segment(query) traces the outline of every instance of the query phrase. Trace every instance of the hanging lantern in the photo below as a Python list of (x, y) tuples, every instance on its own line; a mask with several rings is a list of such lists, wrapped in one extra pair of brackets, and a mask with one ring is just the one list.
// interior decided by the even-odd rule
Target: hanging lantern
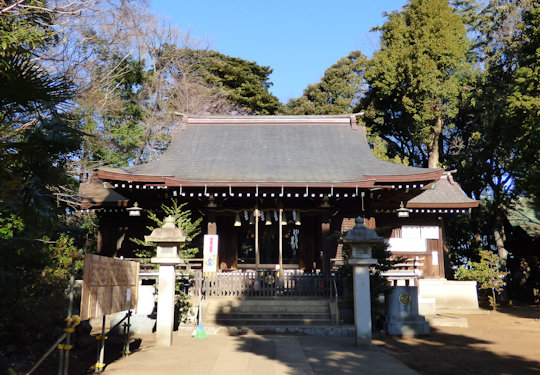
[(136, 201), (133, 206), (126, 209), (128, 212), (130, 217), (131, 216), (141, 216), (141, 214), (142, 208), (138, 207), (138, 203)]
[(239, 213), (236, 213), (235, 219), (234, 226), (237, 227), (241, 226), (241, 222)]

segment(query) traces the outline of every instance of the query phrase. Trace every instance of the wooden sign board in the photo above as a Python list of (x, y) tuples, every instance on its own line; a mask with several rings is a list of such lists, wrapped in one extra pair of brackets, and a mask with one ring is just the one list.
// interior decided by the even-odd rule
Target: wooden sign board
[(128, 310), (135, 310), (137, 305), (139, 272), (140, 265), (138, 262), (123, 260), (115, 258), (86, 254), (84, 258), (85, 263), (84, 270), (80, 315), (82, 320), (115, 313)]

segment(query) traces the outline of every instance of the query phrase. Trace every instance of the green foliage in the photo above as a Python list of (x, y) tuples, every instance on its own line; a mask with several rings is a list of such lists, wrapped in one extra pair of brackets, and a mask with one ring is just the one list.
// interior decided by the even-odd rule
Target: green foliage
[(2, 214), (0, 211), (0, 239), (6, 239), (13, 238), (16, 234), (20, 232), (24, 229), (24, 225), (22, 219), (11, 213), (8, 217), (4, 218), (3, 219)]
[(484, 290), (491, 291), (491, 295), (489, 296), (490, 304), (495, 311), (497, 306), (496, 299), (496, 294), (500, 294), (507, 283), (503, 280), (508, 273), (501, 271), (500, 257), (494, 254), (490, 251), (486, 250), (479, 250), (480, 260), (479, 262), (468, 261), (467, 265), (459, 268), (454, 275), (456, 279), (461, 280), (476, 281), (478, 290)]
[(480, 247), (497, 249), (502, 263), (506, 262), (504, 223), (508, 210), (521, 195), (538, 196), (539, 179), (538, 162), (540, 155), (540, 140), (537, 129), (539, 121), (538, 90), (538, 49), (538, 26), (540, 21), (537, 1), (511, 1), (493, 0), (488, 2), (479, 14), (481, 18), (475, 29), (474, 55), (482, 69), (468, 99), (461, 102), (458, 115), (455, 120), (456, 125), (453, 145), (447, 160), (449, 167), (458, 168), (457, 179), (461, 182), (464, 190), (476, 198), (485, 198), (479, 208), (473, 211), (467, 222), (456, 223), (462, 227), (456, 231), (450, 227), (449, 236), (461, 239), (463, 243), (451, 249), (457, 252), (464, 251), (463, 242), (469, 243), (473, 251)]
[(398, 155), (391, 157), (389, 155), (388, 146), (388, 142), (384, 141), (381, 137), (377, 135), (372, 133), (369, 128), (367, 131), (367, 138), (369, 145), (370, 143), (371, 151), (379, 160), (388, 161), (397, 164), (405, 165), (409, 165), (409, 160), (406, 156), (402, 158)]
[[(186, 236), (189, 240), (179, 246), (179, 258), (192, 258), (197, 254), (198, 248), (189, 246), (189, 241), (197, 236), (201, 233), (200, 225), (202, 221), (202, 217), (192, 222), (190, 210), (183, 210), (187, 203), (178, 204), (177, 200), (172, 199), (170, 205), (166, 205), (164, 204), (161, 206), (163, 217), (172, 216), (175, 218), (176, 225), (183, 230)], [(146, 247), (146, 249), (139, 249), (135, 251), (137, 257), (145, 258), (149, 258), (155, 255), (156, 245), (137, 238), (131, 238), (130, 240), (138, 245)], [(154, 212), (148, 211), (148, 218), (154, 222), (157, 226), (147, 226), (149, 235), (155, 228), (162, 227), (163, 223), (163, 219), (161, 219)]]
[[(46, 70), (41, 63), (42, 55), (46, 49), (52, 47), (57, 40), (57, 34), (51, 24), (53, 19), (52, 12), (48, 10), (45, 1), (33, 0), (25, 3), (25, 7), (15, 6), (0, 17), (0, 93), (0, 140), (5, 141), (11, 139), (20, 131), (25, 129), (25, 123), (40, 121), (41, 116), (50, 112), (57, 105), (67, 100), (70, 94), (69, 85), (62, 75), (52, 73)], [(2, 4), (2, 8), (13, 5), (14, 1), (10, 1)]]
[(192, 307), (191, 298), (184, 290), (184, 284), (189, 280), (181, 280), (176, 282), (175, 289), (175, 319), (180, 323), (186, 323), (188, 319), (193, 313)]
[[(58, 239), (48, 246), (45, 250), (50, 261), (45, 267), (42, 274), (47, 277), (58, 278), (58, 279), (67, 281), (71, 275), (72, 263), (73, 257), (83, 252), (74, 245), (74, 239), (66, 234), (65, 233), (61, 233)], [(75, 262), (75, 272), (82, 276), (81, 274), (84, 268), (84, 260), (78, 258)], [(44, 239), (48, 242), (48, 238)]]
[[(512, 168), (516, 173), (518, 188), (535, 196), (540, 197), (540, 152), (540, 133), (538, 129), (540, 122), (540, 3), (536, 1), (530, 1), (530, 5), (524, 9), (518, 29), (520, 42), (516, 49), (516, 58), (518, 65), (510, 83), (509, 93), (506, 100), (507, 106), (507, 116), (514, 126), (504, 134), (509, 136), (513, 135), (514, 147), (519, 150), (512, 161)], [(515, 133), (519, 134), (516, 138)]]
[(451, 121), (456, 115), (464, 84), (470, 74), (470, 64), (466, 61), (469, 44), (463, 23), (448, 4), (446, 0), (411, 0), (402, 11), (388, 14), (388, 22), (376, 29), (382, 32), (381, 49), (375, 53), (369, 64), (365, 77), (370, 86), (364, 104), (366, 125), (390, 144), (390, 157), (396, 155), (407, 156), (414, 165), (427, 165), (437, 167), (440, 161), (442, 134), (452, 125)]
[(473, 32), (478, 29), (479, 26), (482, 21), (482, 18), (480, 14), (481, 6), (477, 0), (451, 0), (450, 3), (454, 8), (456, 13), (460, 15), (464, 24), (469, 31)]
[(239, 105), (250, 113), (260, 115), (274, 115), (281, 105), (279, 100), (268, 91), (272, 84), (268, 79), (273, 70), (267, 66), (260, 66), (255, 62), (248, 61), (240, 58), (232, 57), (210, 50), (190, 50), (188, 54), (189, 58), (193, 59), (195, 72), (202, 77), (207, 84), (222, 89), (226, 94), (231, 102)]
[[(0, 248), (0, 253), (2, 276), (0, 283), (0, 290), (3, 302), (0, 306), (0, 346), (4, 348), (23, 345), (40, 340), (45, 333), (56, 325), (62, 326), (67, 304), (66, 291), (68, 287), (71, 272), (73, 255), (80, 252), (74, 244), (73, 239), (62, 233), (54, 242), (47, 238), (31, 241), (21, 239), (4, 242)], [(83, 265), (83, 260), (76, 260), (76, 272), (81, 272)]]
[[(37, 237), (41, 236), (40, 230), (54, 223), (56, 212), (54, 197), (46, 187), (67, 183), (67, 178), (63, 168), (71, 154), (79, 147), (81, 137), (67, 117), (61, 113), (72, 94), (71, 85), (65, 76), (48, 71), (43, 63), (46, 50), (55, 46), (58, 38), (52, 23), (53, 15), (44, 2), (33, 0), (22, 6), (15, 6), (0, 16), (0, 93), (0, 175), (0, 210), (3, 216), (14, 215), (22, 220), (26, 232), (38, 233)], [(5, 6), (17, 4), (10, 0)]]
[(55, 12), (46, 1), (30, 0), (25, 2), (7, 1), (0, 2), (0, 8), (3, 12), (0, 17), (0, 274), (0, 293), (2, 297), (0, 308), (0, 347), (8, 351), (21, 345), (39, 341), (46, 330), (54, 327), (54, 323), (62, 324), (66, 307), (65, 292), (71, 267), (71, 254), (76, 251), (74, 243), (67, 235), (57, 235), (65, 209), (58, 206), (56, 198), (50, 188), (62, 185), (73, 185), (73, 180), (66, 174), (66, 166), (80, 146), (80, 134), (77, 130), (78, 126), (66, 113), (73, 95), (72, 85), (60, 64), (51, 65), (51, 52), (61, 40), (60, 28), (55, 26)]
[(325, 71), (324, 75), (320, 82), (308, 86), (301, 97), (296, 99), (292, 99), (280, 109), (280, 114), (289, 115), (320, 115), (349, 113), (357, 104), (363, 92), (363, 87), (364, 83), (363, 78), (367, 62), (367, 58), (358, 51), (353, 51), (346, 57), (342, 58)]

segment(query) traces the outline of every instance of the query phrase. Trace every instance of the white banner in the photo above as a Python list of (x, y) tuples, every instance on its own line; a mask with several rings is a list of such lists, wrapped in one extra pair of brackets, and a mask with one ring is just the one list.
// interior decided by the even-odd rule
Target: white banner
[(389, 246), (388, 250), (392, 252), (426, 252), (427, 248), (425, 239), (403, 238), (390, 238), (388, 242)]
[(401, 233), (401, 238), (414, 239), (439, 239), (439, 226), (408, 226), (404, 225), (401, 229), (402, 235)]
[(203, 272), (217, 272), (218, 250), (218, 235), (204, 235), (203, 254), (204, 259), (203, 266)]

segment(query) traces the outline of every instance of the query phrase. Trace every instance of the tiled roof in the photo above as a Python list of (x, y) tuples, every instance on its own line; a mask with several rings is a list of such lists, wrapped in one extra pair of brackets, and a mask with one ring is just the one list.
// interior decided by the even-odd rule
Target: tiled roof
[(477, 207), (479, 202), (468, 197), (454, 180), (449, 172), (445, 172), (438, 181), (433, 182), (425, 187), (423, 192), (414, 198), (408, 201), (406, 205), (407, 208), (470, 208)]
[(185, 117), (182, 126), (175, 134), (169, 148), (157, 161), (137, 166), (122, 168), (101, 168), (98, 172), (98, 177), (113, 180), (148, 181), (162, 180), (169, 184), (196, 185), (258, 185), (311, 186), (349, 185), (370, 186), (375, 182), (434, 181), (444, 172), (439, 169), (417, 168), (399, 165), (377, 159), (370, 150), (366, 140), (365, 128), (356, 126), (355, 116), (341, 115), (337, 116), (247, 116)]
[(514, 202), (514, 206), (508, 210), (508, 219), (511, 225), (515, 227), (517, 226), (522, 228), (529, 236), (536, 238), (540, 238), (540, 209), (535, 204), (533, 199), (521, 197)]
[(95, 205), (106, 206), (127, 206), (128, 200), (127, 198), (113, 190), (113, 186), (110, 184), (94, 178), (93, 180), (85, 183), (81, 183), (79, 187), (79, 195), (81, 198), (81, 207), (91, 207)]

